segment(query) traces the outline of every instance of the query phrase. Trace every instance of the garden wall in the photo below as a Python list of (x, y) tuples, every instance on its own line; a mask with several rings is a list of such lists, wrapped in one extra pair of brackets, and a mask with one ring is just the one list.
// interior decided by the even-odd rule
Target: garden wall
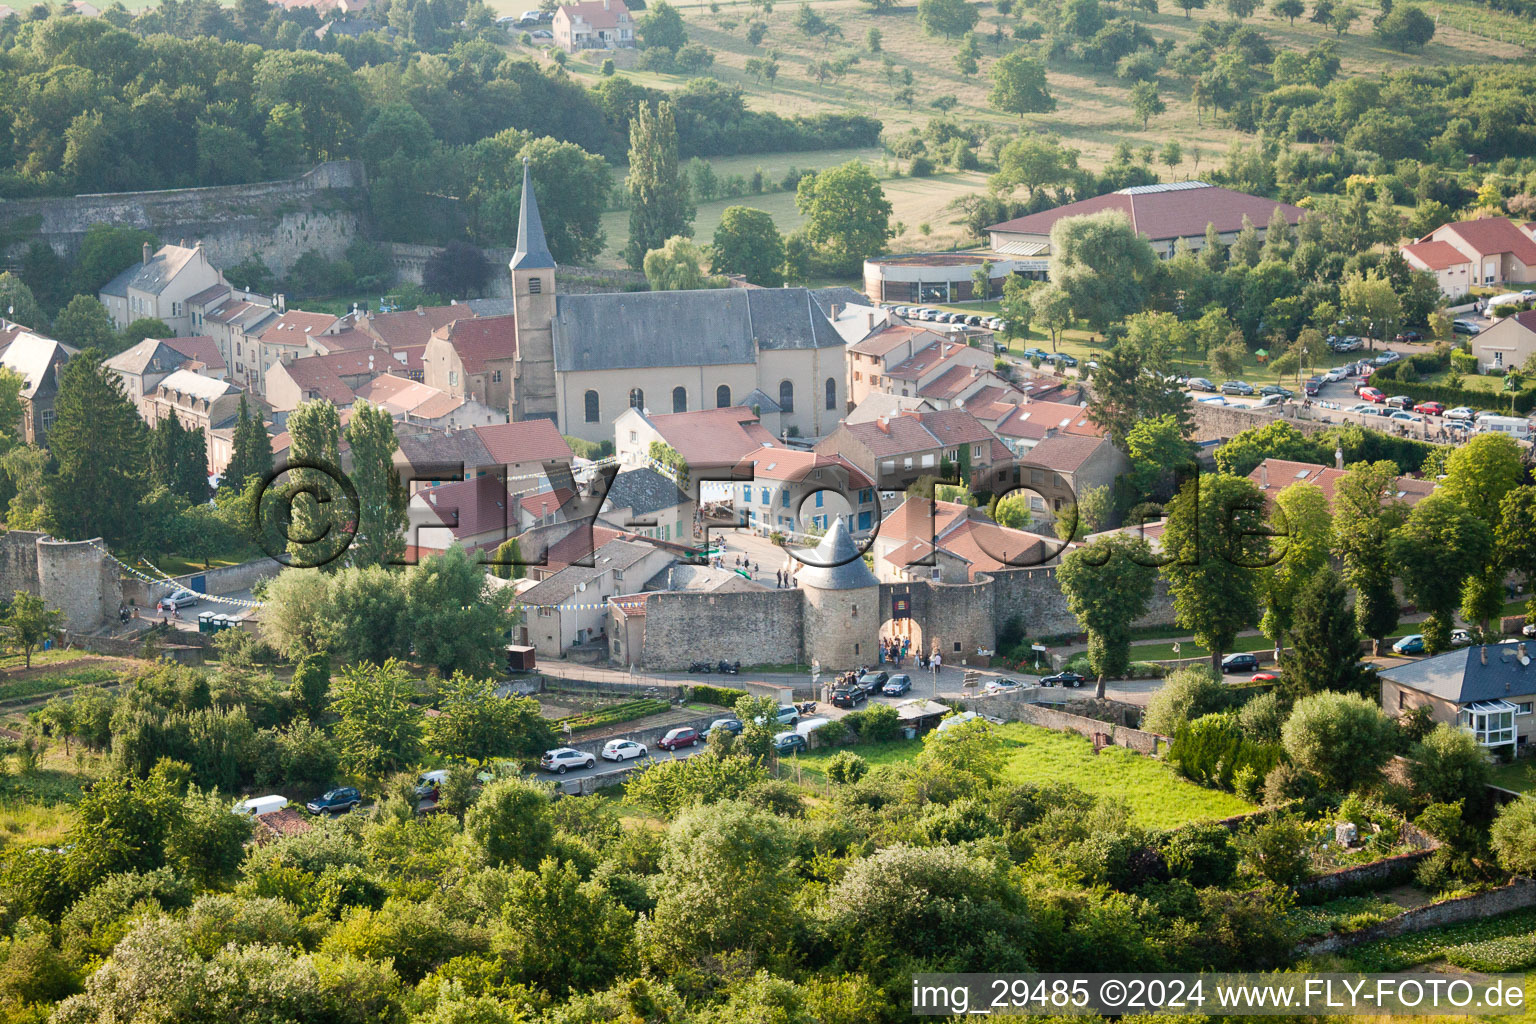
[(1055, 731), (1074, 732), (1090, 739), (1096, 734), (1107, 734), (1113, 744), (1150, 756), (1157, 756), (1160, 742), (1165, 747), (1172, 741), (1168, 738), (1130, 727), (1057, 710), (1035, 703), (1030, 699), (1000, 694), (970, 698), (965, 702), (967, 709), (986, 716), (1035, 725)]
[(1334, 953), (1373, 941), (1494, 916), (1536, 906), (1536, 880), (1517, 877), (1511, 884), (1494, 890), (1432, 904), (1408, 911), (1388, 921), (1354, 932), (1342, 935), (1332, 935), (1297, 947), (1297, 954)]
[(1402, 831), (1403, 838), (1417, 847), (1414, 851), (1355, 866), (1344, 868), (1315, 878), (1295, 886), (1298, 896), (1305, 902), (1319, 902), (1356, 892), (1378, 890), (1410, 880), (1419, 863), (1440, 847), (1435, 839), (1409, 824)]

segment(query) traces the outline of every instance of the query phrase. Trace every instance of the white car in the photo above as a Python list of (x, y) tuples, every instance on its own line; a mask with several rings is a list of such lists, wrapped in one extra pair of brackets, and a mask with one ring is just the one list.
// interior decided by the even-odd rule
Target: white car
[(1349, 374), (1349, 367), (1335, 367), (1326, 372), (1323, 376), (1323, 380), (1329, 382), (1336, 382), (1344, 380)]
[(626, 739), (617, 739), (607, 742), (601, 752), (603, 759), (617, 762), (644, 757), (649, 753), (646, 746), (637, 742)]
[(1463, 406), (1447, 410), (1444, 414), (1444, 419), (1453, 419), (1472, 420), (1476, 417), (1474, 411), (1468, 407)]

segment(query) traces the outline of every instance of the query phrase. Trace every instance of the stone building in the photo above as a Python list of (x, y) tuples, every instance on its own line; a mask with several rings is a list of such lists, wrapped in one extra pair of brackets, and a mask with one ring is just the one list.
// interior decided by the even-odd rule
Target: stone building
[(64, 364), (77, 353), (75, 349), (58, 341), (30, 331), (21, 331), (15, 335), (0, 356), (0, 365), (17, 373), (24, 379), (20, 395), (23, 415), (22, 431), (28, 445), (44, 446), (55, 417), (54, 404), (58, 393), (59, 375)]
[(116, 327), (122, 329), (136, 320), (148, 318), (163, 321), (177, 336), (194, 333), (189, 299), (215, 286), (225, 284), (221, 272), (210, 263), (201, 242), (190, 248), (183, 245), (167, 245), (154, 252), (148, 242), (143, 245), (142, 262), (123, 271), (100, 289), (99, 297)]

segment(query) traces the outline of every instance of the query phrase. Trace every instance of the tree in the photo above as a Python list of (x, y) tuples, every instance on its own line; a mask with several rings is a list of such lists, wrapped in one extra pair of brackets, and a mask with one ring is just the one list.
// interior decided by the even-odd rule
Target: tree
[(1165, 112), (1167, 104), (1160, 98), (1155, 82), (1142, 80), (1135, 83), (1130, 90), (1130, 105), (1135, 116), (1142, 121), (1143, 130), (1147, 129), (1151, 117)]
[(206, 442), (201, 431), (186, 430), (176, 415), (169, 415), (158, 421), (149, 434), (150, 480), (151, 487), (162, 487), (188, 502), (205, 503), (209, 496)]
[(533, 871), (551, 851), (555, 832), (551, 814), (551, 790), (548, 785), (520, 777), (510, 777), (491, 782), (465, 816), (465, 833), (474, 843), (486, 863), (491, 866), (514, 865)]
[(1334, 8), (1329, 19), (1329, 24), (1340, 38), (1347, 32), (1355, 21), (1359, 19), (1361, 13), (1353, 5), (1343, 4)]
[(328, 705), (328, 698), (331, 685), (331, 666), (329, 656), (322, 651), (304, 656), (295, 666), (289, 692), (296, 708), (311, 722), (318, 721)]
[(418, 659), (445, 675), (457, 671), (489, 677), (495, 670), (503, 644), (517, 619), (504, 593), (491, 589), (482, 567), (456, 544), (443, 554), (426, 559), (406, 570), (402, 585), (405, 598), (405, 621)]
[(1036, 287), (1029, 292), (1030, 303), (1034, 312), (1034, 322), (1047, 332), (1050, 338), (1053, 352), (1057, 351), (1060, 334), (1075, 323), (1071, 308), (1071, 301), (1068, 295), (1058, 287), (1047, 284)]
[(1244, 20), (1251, 16), (1258, 7), (1258, 0), (1225, 0), (1225, 6), (1235, 20)]
[(99, 350), (77, 354), (60, 369), (54, 423), (47, 436), (49, 450), (57, 464), (57, 473), (47, 480), (47, 514), (66, 538), (81, 540), (100, 536), (110, 544), (126, 542), (137, 533), (139, 502), (147, 490), (144, 470), (147, 432), (135, 408), (122, 389), (121, 378), (103, 365)]
[(482, 294), (490, 277), (491, 267), (483, 252), (471, 243), (461, 240), (453, 240), (428, 258), (422, 272), (422, 285), (427, 292), (449, 298), (474, 298)]
[(1277, 496), (1270, 525), (1278, 537), (1284, 537), (1277, 562), (1266, 570), (1264, 584), (1265, 613), (1260, 628), (1278, 650), (1285, 646), (1300, 594), (1327, 565), (1331, 546), (1331, 516), (1327, 498), (1318, 486), (1305, 480), (1286, 486)]
[(1162, 500), (1171, 495), (1178, 471), (1192, 467), (1196, 447), (1184, 437), (1183, 426), (1175, 416), (1169, 414), (1141, 420), (1134, 425), (1126, 436), (1125, 449), (1131, 462), (1130, 485), (1137, 499)]
[(1159, 265), (1148, 241), (1134, 230), (1127, 216), (1117, 211), (1107, 211), (1086, 216), (1062, 218), (1051, 230), (1050, 280), (1068, 296), (1074, 314), (1088, 321), (1097, 332), (1145, 308)]
[(1417, 6), (1402, 5), (1395, 6), (1376, 23), (1375, 32), (1382, 41), (1400, 50), (1422, 50), (1433, 37), (1436, 30), (1435, 20)]
[(105, 351), (113, 351), (118, 337), (104, 306), (95, 297), (87, 295), (75, 295), (55, 319), (52, 331), (54, 337), (81, 350), (95, 348)]
[(1209, 361), (1212, 371), (1217, 376), (1223, 378), (1233, 378), (1241, 375), (1247, 351), (1240, 331), (1235, 331), (1222, 343), (1209, 351)]
[(1374, 702), (1358, 695), (1325, 692), (1311, 695), (1297, 702), (1282, 731), (1283, 746), (1292, 763), (1299, 769), (1316, 776), (1325, 791), (1340, 794), (1370, 787), (1394, 752), (1397, 729)]
[(583, 992), (603, 988), (628, 969), (632, 959), (630, 947), (632, 919), (598, 880), (583, 882), (575, 864), (547, 857), (532, 871), (518, 871), (511, 880), (502, 909), (504, 926), (498, 936), (497, 949), (506, 960), (509, 979), (550, 993)]
[(771, 216), (766, 212), (743, 206), (731, 206), (724, 210), (709, 250), (711, 272), (718, 275), (733, 274), (743, 276), (749, 283), (766, 287), (778, 287), (784, 283), (784, 241)]
[(1130, 431), (1141, 421), (1171, 415), (1179, 425), (1181, 435), (1188, 435), (1191, 422), (1187, 399), (1180, 390), (1165, 383), (1164, 377), (1170, 373), (1171, 339), (1169, 332), (1176, 321), (1172, 314), (1142, 314), (1127, 321), (1127, 332), (1117, 345), (1099, 358), (1100, 368), (1093, 374), (1093, 397), (1088, 406), (1088, 416), (1124, 451)]
[(1375, 652), (1379, 653), (1380, 643), (1397, 625), (1400, 611), (1394, 587), (1394, 571), (1388, 547), (1389, 540), (1405, 514), (1405, 506), (1396, 496), (1398, 468), (1389, 461), (1353, 464), (1335, 486), (1333, 532), (1334, 553), (1341, 560), (1344, 582), (1355, 591), (1355, 617), (1361, 634), (1372, 639)]
[(1488, 560), (1492, 551), (1492, 533), (1487, 525), (1441, 490), (1415, 504), (1389, 544), (1390, 558), (1398, 565), (1406, 593), (1414, 600), (1418, 608), (1430, 614), (1424, 625), (1425, 646), (1432, 654), (1449, 649), (1451, 628), (1464, 580)]
[(21, 651), (24, 655), (26, 668), (30, 668), (31, 653), (46, 640), (55, 636), (59, 630), (64, 613), (57, 609), (49, 609), (41, 597), (17, 590), (0, 620), (8, 646)]
[(1258, 571), (1269, 559), (1268, 539), (1260, 524), (1264, 504), (1257, 488), (1245, 478), (1217, 475), (1194, 478), (1184, 485), (1169, 506), (1169, 514), (1163, 537), (1164, 563), (1160, 570), (1173, 597), (1178, 624), (1192, 631), (1197, 642), (1210, 652), (1212, 668), (1219, 671), (1221, 658), (1239, 632), (1257, 620)]
[(30, 288), (15, 274), (7, 271), (0, 274), (0, 316), (14, 323), (19, 323), (35, 331), (46, 331), (48, 321)]
[(919, 0), (917, 16), (919, 25), (929, 34), (951, 38), (970, 32), (979, 20), (979, 11), (967, 0)]
[(1002, 112), (1019, 114), (1021, 118), (1025, 113), (1048, 112), (1056, 110), (1056, 103), (1048, 88), (1045, 66), (1039, 59), (1029, 56), (1023, 50), (1016, 50), (996, 62), (991, 71), (993, 85), (989, 100), (993, 107)]
[[(1032, 200), (1040, 188), (1070, 183), (1076, 176), (1078, 151), (1064, 147), (1056, 137), (1033, 132), (1025, 132), (1006, 144), (998, 154), (998, 171), (989, 182), (996, 192), (1024, 186)], [(1008, 58), (997, 65), (1002, 66)]]
[(975, 74), (979, 69), (979, 61), (981, 54), (980, 47), (974, 34), (967, 36), (966, 43), (963, 43), (954, 60), (956, 68), (965, 79)]
[(1501, 807), (1490, 828), (1490, 842), (1501, 867), (1514, 874), (1529, 876), (1536, 873), (1536, 800), (1523, 799), (1513, 801)]
[(289, 414), (287, 425), (290, 437), (289, 460), (289, 478), (294, 497), (291, 501), (287, 551), (294, 565), (301, 567), (338, 567), (334, 560), (345, 548), (348, 538), (346, 527), (355, 510), (341, 508), (347, 503), (334, 484), (341, 474), (340, 445), (340, 417), (335, 407), (327, 398), (303, 402)]
[(1275, 0), (1270, 6), (1271, 11), (1278, 18), (1285, 18), (1290, 25), (1294, 25), (1295, 19), (1305, 14), (1305, 6), (1302, 0)]
[(1069, 608), (1088, 637), (1088, 657), (1091, 671), (1098, 677), (1096, 698), (1103, 699), (1105, 676), (1123, 675), (1130, 664), (1130, 641), (1132, 624), (1146, 612), (1156, 578), (1155, 562), (1146, 539), (1127, 534), (1115, 534), (1067, 553), (1056, 570), (1056, 578)]
[(1207, 5), (1207, 0), (1176, 0), (1176, 4), (1185, 12), (1186, 19), (1190, 18), (1192, 10), (1197, 9), (1204, 9)]
[(653, 291), (701, 289), (722, 283), (706, 277), (701, 267), (706, 256), (699, 246), (683, 236), (672, 236), (662, 247), (649, 251), (645, 256), (643, 265), (647, 280)]
[(1469, 806), (1481, 804), (1484, 799), (1485, 787), (1492, 781), (1492, 766), (1487, 753), (1471, 732), (1445, 723), (1440, 723), (1413, 749), (1408, 769), (1409, 778), (1417, 795), (1435, 803), (1453, 803), (1464, 799)]
[(335, 729), (343, 772), (379, 783), (390, 774), (415, 764), (419, 760), (423, 715), (412, 703), (415, 688), (402, 663), (391, 658), (382, 665), (367, 663), (345, 666), (332, 684), (331, 710), (339, 716)]
[(851, 274), (858, 272), (865, 259), (883, 251), (893, 232), (890, 226), (891, 206), (873, 173), (861, 161), (852, 160), (844, 164), (802, 177), (797, 187), (796, 206), (805, 219), (804, 233), (814, 247), (820, 261), (830, 273)]
[(232, 442), (231, 458), (219, 480), (219, 491), (224, 494), (241, 494), (252, 479), (263, 480), (272, 469), (271, 440), (259, 415), (251, 416), (246, 399), (242, 394)]
[(166, 839), (167, 860), (186, 876), (205, 886), (214, 886), (235, 876), (245, 855), (245, 846), (252, 834), (252, 821), (247, 817), (230, 813), (228, 801), (215, 791), (203, 792), (193, 785), (184, 799), (184, 810), (169, 830)]
[(555, 737), (546, 721), (540, 716), (538, 703), (530, 698), (502, 696), (495, 693), (497, 684), (493, 680), (473, 678), (459, 671), (439, 687), (439, 715), (431, 720), (428, 729), (429, 746), (447, 758), (486, 761), (496, 758), (515, 757), (526, 762), (535, 761), (540, 753), (556, 744)]
[(1493, 528), (1500, 520), (1504, 498), (1524, 481), (1525, 474), (1521, 446), (1509, 436), (1495, 433), (1477, 434), (1466, 443), (1453, 449), (1446, 460), (1438, 491), (1456, 502), (1481, 521)]
[(691, 236), (695, 209), (691, 200), (688, 181), (678, 165), (677, 133), (672, 105), (661, 100), (653, 112), (647, 104), (641, 104), (630, 123), (629, 171), (627, 181), (631, 206), (629, 236), (625, 250), (626, 259), (632, 269), (642, 270), (646, 253), (663, 246), (667, 239), (676, 236)]
[(1363, 678), (1358, 666), (1360, 639), (1358, 627), (1348, 608), (1347, 591), (1337, 574), (1325, 566), (1304, 583), (1297, 600), (1294, 622), (1290, 632), (1295, 650), (1282, 658), (1283, 671), (1279, 688), (1287, 699), (1294, 700), (1319, 692), (1359, 692)]
[(350, 478), (356, 490), (359, 507), (355, 533), (347, 555), (353, 565), (386, 565), (402, 563), (405, 552), (408, 496), (393, 461), (398, 446), (392, 416), (382, 407), (361, 401), (354, 404), (345, 435), (351, 450), (352, 466)]
[(163, 320), (146, 317), (137, 319), (129, 323), (118, 336), (114, 349), (120, 350), (129, 348), (148, 338), (162, 339), (174, 337), (175, 333)]
[(657, 48), (676, 52), (689, 41), (683, 19), (675, 7), (663, 0), (647, 8), (646, 14), (640, 18), (637, 27), (642, 44), (647, 49)]
[(1527, 605), (1527, 621), (1536, 622), (1536, 487), (1524, 486), (1508, 491), (1502, 499), (1500, 520), (1495, 530), (1495, 547), (1510, 572), (1523, 576), (1526, 582), (1526, 589), (1532, 596)]
[(1017, 275), (1009, 274), (1004, 279), (1003, 294), (1001, 302), (1000, 315), (1004, 322), (1003, 336), (1010, 340), (1026, 337), (1031, 323), (1035, 316), (1030, 297), (1030, 288)]

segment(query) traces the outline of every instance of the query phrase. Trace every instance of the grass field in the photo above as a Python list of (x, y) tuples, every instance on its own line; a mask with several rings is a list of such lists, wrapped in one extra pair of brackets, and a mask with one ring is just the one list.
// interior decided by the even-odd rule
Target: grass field
[[(1203, 788), (1179, 777), (1163, 762), (1114, 746), (1095, 756), (1088, 738), (1018, 723), (1009, 723), (997, 728), (1010, 752), (1003, 780), (1010, 784), (1052, 782), (1069, 782), (1098, 797), (1125, 799), (1137, 823), (1147, 828), (1170, 828), (1193, 821), (1217, 819), (1255, 810), (1254, 806), (1229, 793)], [(873, 765), (892, 764), (911, 759), (921, 750), (921, 740), (852, 748)], [(807, 775), (824, 778), (823, 764), (835, 751), (821, 750), (800, 756), (800, 765)]]
[(1506, 764), (1499, 764), (1494, 767), (1492, 781), (1494, 785), (1507, 789), (1526, 793), (1536, 797), (1536, 762), (1529, 758), (1525, 758)]

